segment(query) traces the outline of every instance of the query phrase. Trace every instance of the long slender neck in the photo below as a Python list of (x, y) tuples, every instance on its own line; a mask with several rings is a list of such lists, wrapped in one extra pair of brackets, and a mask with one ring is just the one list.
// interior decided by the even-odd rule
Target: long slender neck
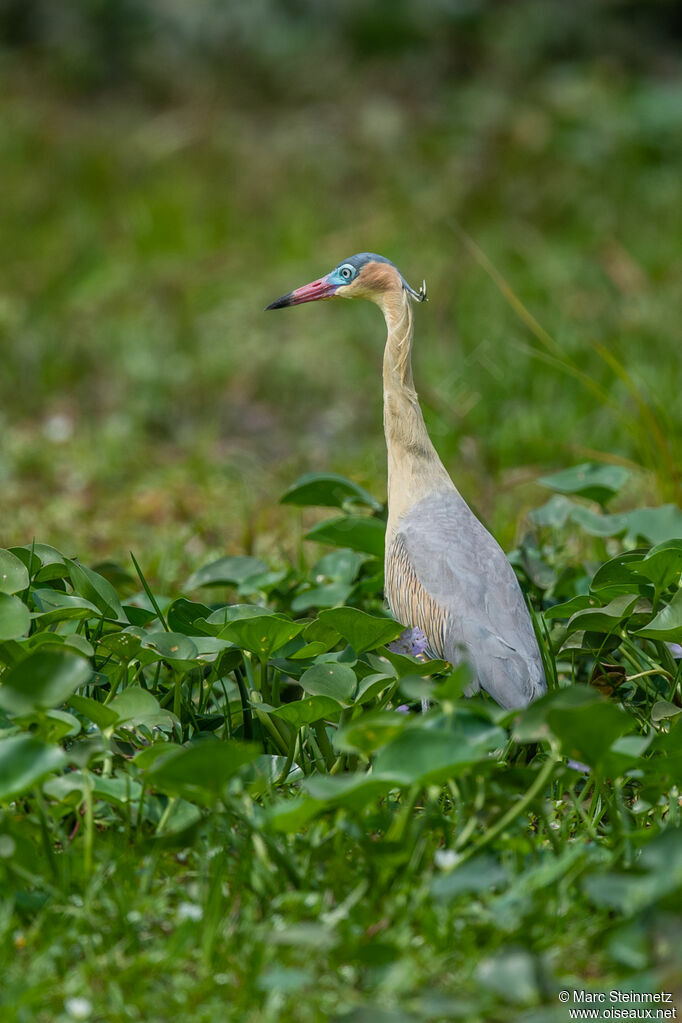
[(388, 535), (392, 534), (400, 518), (420, 499), (435, 491), (454, 488), (427, 432), (413, 380), (411, 357), (413, 338), (413, 318), (410, 298), (403, 288), (393, 289), (382, 296), (381, 307), (385, 317), (388, 331), (383, 363), (384, 410), (384, 428), (388, 457)]

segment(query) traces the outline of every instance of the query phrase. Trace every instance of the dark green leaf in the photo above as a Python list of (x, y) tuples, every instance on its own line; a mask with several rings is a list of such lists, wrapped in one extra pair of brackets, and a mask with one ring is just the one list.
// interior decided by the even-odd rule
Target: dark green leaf
[(347, 547), (353, 550), (368, 553), (383, 559), (384, 553), (385, 523), (375, 518), (355, 516), (342, 516), (318, 524), (306, 534), (306, 538), (317, 542), (339, 547)]
[(71, 696), (77, 688), (85, 684), (92, 677), (92, 667), (83, 657), (56, 649), (38, 649), (3, 674), (0, 686), (0, 707), (12, 716), (23, 716), (58, 706)]
[(304, 725), (316, 722), (322, 719), (334, 719), (338, 718), (340, 711), (339, 703), (334, 699), (320, 694), (285, 704), (273, 711), (275, 715), (290, 723), (297, 729)]
[(242, 766), (255, 760), (261, 751), (256, 745), (238, 743), (234, 741), (221, 742), (206, 738), (187, 747), (176, 747), (170, 750), (166, 756), (158, 758), (146, 772), (146, 780), (156, 789), (192, 800), (202, 796), (218, 797), (229, 780)]
[(620, 490), (630, 476), (629, 471), (621, 466), (592, 463), (585, 463), (539, 479), (539, 483), (562, 494), (574, 494), (604, 504)]
[(321, 611), (318, 618), (322, 625), (335, 630), (349, 643), (358, 654), (383, 646), (404, 632), (404, 626), (389, 618), (374, 616), (353, 607), (340, 607)]
[(66, 762), (66, 757), (59, 748), (46, 745), (26, 734), (0, 739), (0, 801), (9, 802), (34, 785), (51, 772), (61, 768)]
[(267, 571), (269, 567), (262, 561), (253, 557), (241, 555), (223, 557), (201, 568), (188, 579), (186, 586), (189, 590), (207, 586), (239, 585), (249, 577)]
[(644, 627), (633, 634), (644, 637), (673, 642), (682, 642), (682, 589), (677, 589), (669, 605), (666, 606)]
[(13, 594), (25, 590), (29, 584), (29, 574), (27, 568), (16, 555), (5, 549), (0, 549), (0, 593)]
[(343, 704), (347, 704), (351, 701), (357, 685), (357, 681), (354, 671), (347, 664), (328, 662), (315, 664), (301, 676), (300, 683), (304, 690), (313, 695), (326, 696)]
[(24, 603), (17, 597), (0, 592), (0, 641), (18, 639), (27, 635), (31, 622), (30, 612)]
[(379, 512), (383, 507), (368, 491), (342, 476), (328, 473), (309, 473), (300, 477), (285, 493), (281, 499), (281, 503), (303, 506), (321, 506), (342, 508), (346, 502), (359, 503)]
[(94, 571), (73, 561), (68, 561), (69, 576), (76, 594), (95, 605), (104, 617), (118, 621), (128, 623), (115, 590), (109, 581)]

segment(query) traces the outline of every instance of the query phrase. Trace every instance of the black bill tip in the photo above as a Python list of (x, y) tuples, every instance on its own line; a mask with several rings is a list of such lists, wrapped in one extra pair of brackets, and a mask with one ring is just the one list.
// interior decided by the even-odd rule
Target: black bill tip
[(291, 304), (292, 292), (290, 292), (283, 296), (272, 302), (266, 307), (265, 311), (286, 307)]

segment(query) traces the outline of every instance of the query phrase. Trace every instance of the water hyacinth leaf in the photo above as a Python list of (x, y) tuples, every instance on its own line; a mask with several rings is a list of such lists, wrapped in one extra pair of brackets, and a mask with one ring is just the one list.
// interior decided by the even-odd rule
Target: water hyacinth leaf
[(80, 596), (49, 588), (34, 589), (32, 595), (37, 611), (41, 626), (47, 626), (62, 621), (73, 619), (86, 619), (95, 617), (100, 618), (102, 613), (92, 602)]
[(333, 546), (348, 548), (353, 550), (370, 554), (382, 559), (384, 558), (385, 523), (378, 519), (362, 516), (353, 516), (349, 515), (324, 521), (311, 529), (306, 535), (306, 539)]
[(352, 584), (339, 581), (335, 581), (330, 583), (301, 590), (293, 600), (291, 606), (293, 612), (298, 613), (306, 611), (312, 608), (331, 608), (342, 604), (348, 599), (353, 588)]
[(597, 606), (598, 602), (595, 597), (584, 594), (580, 594), (564, 602), (555, 605), (547, 609), (543, 613), (543, 617), (550, 622), (559, 619), (568, 619), (577, 612), (588, 608)]
[(104, 617), (128, 624), (127, 620), (115, 590), (109, 581), (91, 569), (79, 564), (75, 561), (69, 560), (67, 563), (70, 580), (76, 594), (82, 597), (94, 605)]
[(8, 550), (0, 548), (0, 593), (7, 594), (13, 594), (25, 590), (29, 584), (29, 574), (27, 568), (17, 556)]
[(591, 632), (613, 632), (624, 621), (634, 614), (643, 614), (650, 610), (650, 605), (635, 594), (625, 593), (614, 598), (606, 605), (602, 607), (589, 608), (578, 611), (572, 616), (567, 625), (567, 636), (580, 630)]
[(620, 491), (630, 475), (629, 471), (621, 466), (592, 463), (585, 463), (551, 475), (539, 478), (537, 482), (558, 493), (576, 495), (604, 505)]
[(376, 773), (356, 773), (343, 776), (317, 775), (307, 778), (304, 783), (305, 788), (314, 801), (333, 807), (342, 807), (356, 812), (361, 810), (369, 803), (384, 796), (390, 791), (399, 786), (399, 782), (389, 776), (383, 776)]
[(327, 696), (321, 695), (315, 695), (299, 700), (290, 702), (274, 710), (273, 714), (297, 728), (325, 719), (334, 720), (338, 718), (341, 709), (338, 701)]
[(359, 680), (355, 697), (355, 702), (359, 704), (363, 704), (376, 697), (381, 693), (389, 686), (395, 684), (395, 676), (382, 673), (373, 673), (363, 677)]
[(155, 832), (155, 838), (171, 837), (182, 833), (198, 824), (202, 818), (201, 810), (193, 804), (183, 799), (175, 799), (170, 807), (168, 813), (164, 813)]
[(41, 731), (41, 736), (52, 741), (59, 741), (67, 737), (72, 738), (79, 734), (81, 730), (81, 724), (75, 716), (59, 709), (52, 709), (45, 712), (45, 719)]
[(384, 746), (398, 735), (405, 727), (408, 719), (406, 715), (396, 711), (378, 710), (364, 714), (356, 720), (352, 721), (334, 736), (334, 745), (336, 749), (345, 752), (357, 752), (368, 755)]
[(160, 658), (177, 668), (188, 668), (196, 661), (198, 654), (197, 646), (192, 639), (182, 633), (168, 632), (160, 630), (148, 634), (142, 641), (141, 645), (142, 649), (152, 650), (158, 654)]
[(0, 592), (0, 641), (18, 639), (27, 635), (31, 624), (31, 615), (25, 604), (17, 597)]
[(266, 825), (273, 830), (284, 833), (298, 833), (316, 816), (325, 809), (325, 803), (309, 797), (299, 797), (294, 799), (285, 800), (275, 804), (268, 809), (265, 814)]
[(335, 630), (347, 641), (357, 654), (376, 649), (383, 646), (403, 633), (405, 627), (389, 618), (374, 616), (353, 607), (340, 607), (321, 611), (318, 617), (321, 624)]
[(555, 495), (542, 506), (529, 512), (529, 519), (539, 527), (548, 527), (554, 529), (562, 528), (569, 519), (571, 512), (576, 506), (574, 502), (563, 496)]
[(607, 601), (614, 597), (627, 592), (636, 593), (642, 590), (644, 581), (633, 574), (632, 568), (643, 559), (644, 551), (636, 550), (622, 553), (601, 565), (594, 575), (590, 584), (590, 590), (602, 599)]
[(345, 504), (350, 502), (362, 504), (376, 511), (382, 511), (382, 505), (365, 489), (340, 475), (329, 473), (308, 473), (301, 476), (285, 493), (281, 499), (281, 503), (302, 506), (318, 506), (343, 508)]
[(101, 703), (89, 697), (78, 694), (73, 694), (68, 701), (68, 705), (75, 711), (95, 724), (102, 730), (111, 727), (119, 720), (118, 715), (110, 706)]
[(654, 705), (651, 712), (651, 720), (656, 723), (663, 720), (672, 718), (682, 714), (682, 708), (678, 707), (674, 704), (666, 700), (659, 700)]
[(435, 878), (431, 887), (431, 892), (436, 899), (453, 899), (461, 895), (479, 892), (488, 892), (503, 885), (507, 879), (507, 875), (499, 862), (489, 854), (482, 854), (458, 866), (455, 857), (454, 869), (447, 873)]
[[(104, 649), (109, 651), (117, 657), (121, 662), (126, 664), (138, 656), (143, 640), (148, 634), (141, 628), (134, 626), (101, 638), (100, 644)], [(154, 658), (149, 658), (150, 664)]]
[(682, 589), (678, 589), (669, 604), (663, 608), (646, 626), (636, 631), (634, 635), (671, 642), (682, 642)]
[(595, 767), (605, 758), (611, 746), (619, 737), (633, 730), (634, 720), (614, 704), (600, 698), (598, 702), (581, 706), (559, 708), (555, 706), (550, 709), (547, 715), (547, 722), (554, 735), (559, 739), (563, 755)]
[(70, 697), (79, 687), (87, 683), (92, 675), (92, 669), (87, 660), (77, 654), (50, 648), (35, 650), (4, 674), (0, 686), (0, 708), (13, 716), (22, 716), (57, 707)]
[(434, 697), (440, 702), (451, 702), (458, 699), (462, 696), (469, 685), (471, 685), (474, 679), (474, 673), (468, 663), (462, 662), (447, 676), (438, 682), (433, 693)]
[(169, 711), (162, 709), (154, 696), (150, 692), (137, 685), (129, 686), (117, 695), (107, 706), (116, 713), (118, 724), (131, 727), (139, 725), (150, 727), (159, 727), (172, 728), (177, 719)]
[(583, 888), (589, 898), (595, 905), (608, 908), (629, 915), (640, 911), (682, 887), (682, 831), (678, 828), (671, 828), (657, 836), (644, 848), (637, 863), (638, 872), (597, 874), (584, 879)]
[(651, 544), (656, 545), (682, 537), (682, 510), (672, 503), (658, 507), (638, 508), (626, 513), (621, 517), (625, 519), (627, 536), (636, 542), (641, 539)]
[(213, 798), (217, 798), (229, 780), (245, 765), (255, 760), (262, 751), (254, 744), (238, 743), (234, 741), (222, 742), (211, 739), (205, 739), (186, 747), (177, 747), (169, 751), (167, 756), (158, 758), (145, 773), (147, 782), (156, 789), (191, 800), (207, 795)]
[(387, 670), (386, 660), (393, 668), (398, 678), (407, 675), (431, 676), (447, 670), (450, 666), (445, 660), (431, 659), (422, 660), (392, 651), (388, 648), (384, 648), (379, 656), (370, 653), (367, 658), (370, 664), (377, 670)]
[(658, 591), (662, 591), (673, 585), (679, 585), (682, 571), (682, 539), (676, 539), (667, 541), (652, 548), (644, 558), (631, 566), (632, 574), (643, 576), (652, 582)]
[(312, 695), (325, 696), (343, 705), (347, 705), (352, 700), (357, 684), (356, 676), (352, 668), (342, 663), (327, 662), (315, 664), (304, 672), (300, 679), (300, 684), (304, 690)]
[(488, 754), (505, 744), (507, 734), (501, 729), (485, 721), (469, 715), (463, 715), (455, 721), (455, 727), (446, 731), (422, 727), (408, 727), (378, 753), (375, 763), (375, 769), (378, 774), (391, 775), (405, 785), (420, 784), (439, 784), (455, 776), (469, 765), (488, 759)]
[(592, 688), (582, 685), (575, 685), (547, 693), (524, 710), (514, 724), (513, 737), (515, 741), (521, 743), (552, 740), (553, 734), (548, 722), (549, 713), (555, 708), (560, 715), (564, 710), (591, 708), (603, 702), (603, 698)]
[(304, 622), (294, 622), (282, 615), (272, 614), (232, 621), (221, 630), (219, 638), (228, 640), (256, 655), (262, 661), (267, 661), (272, 653), (280, 649), (302, 632), (305, 626)]
[(238, 586), (251, 576), (268, 571), (268, 565), (259, 559), (244, 555), (223, 557), (201, 568), (190, 576), (186, 584), (186, 588), (191, 590), (207, 586)]
[(590, 508), (580, 505), (575, 505), (570, 514), (570, 521), (579, 526), (589, 535), (605, 538), (622, 536), (627, 531), (628, 523), (626, 515), (622, 514), (602, 514), (594, 511)]
[(311, 572), (311, 578), (320, 583), (324, 579), (349, 583), (354, 582), (363, 564), (370, 560), (368, 555), (349, 549), (342, 548), (323, 555), (315, 564)]
[(181, 597), (173, 601), (167, 611), (166, 618), (170, 631), (179, 632), (191, 636), (204, 633), (204, 629), (196, 623), (201, 619), (208, 619), (213, 611), (207, 605)]
[(28, 735), (17, 735), (0, 740), (0, 801), (9, 802), (43, 779), (48, 774), (63, 767), (68, 759), (58, 747), (47, 745)]

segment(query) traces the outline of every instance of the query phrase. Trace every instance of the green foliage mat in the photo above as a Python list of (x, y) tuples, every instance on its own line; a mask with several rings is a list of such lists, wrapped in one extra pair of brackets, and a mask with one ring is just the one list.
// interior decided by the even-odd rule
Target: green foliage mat
[[(135, 559), (131, 571), (109, 564), (94, 570), (40, 542), (0, 552), (0, 923), (2, 1020), (250, 1020), (564, 1020), (559, 989), (669, 991), (680, 962), (682, 719), (680, 658), (682, 637), (680, 513), (652, 509), (612, 515), (585, 500), (607, 501), (625, 480), (586, 466), (544, 481), (558, 493), (534, 515), (538, 532), (511, 555), (531, 602), (550, 692), (524, 712), (504, 712), (486, 698), (463, 699), (469, 670), (399, 652), (390, 646), (403, 630), (382, 611), (380, 547), (364, 539), (383, 535), (382, 509), (365, 490), (333, 475), (307, 476), (287, 492), (285, 501), (334, 507), (334, 518), (314, 531), (336, 547), (307, 572), (246, 557), (223, 558), (194, 572), (184, 596), (153, 593)], [(585, 557), (567, 557), (579, 531)]]

